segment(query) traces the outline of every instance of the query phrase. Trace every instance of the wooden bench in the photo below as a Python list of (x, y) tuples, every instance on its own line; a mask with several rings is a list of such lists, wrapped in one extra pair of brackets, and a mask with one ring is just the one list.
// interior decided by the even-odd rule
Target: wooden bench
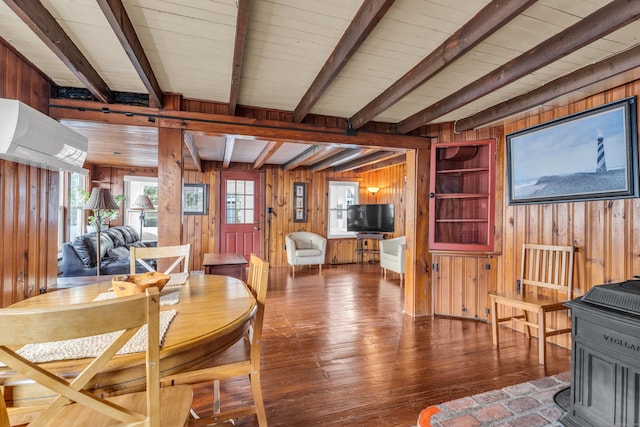
[[(493, 345), (499, 347), (499, 323), (515, 320), (523, 323), (528, 337), (531, 337), (530, 327), (538, 328), (539, 354), (539, 363), (544, 366), (546, 357), (546, 342), (548, 337), (571, 332), (571, 328), (553, 329), (547, 326), (546, 313), (569, 309), (563, 304), (573, 298), (573, 270), (574, 246), (543, 245), (523, 243), (521, 273), (515, 292), (489, 292), (491, 308)], [(499, 306), (512, 307), (512, 315), (504, 317), (499, 317)], [(537, 322), (532, 321), (529, 314), (537, 314)]]

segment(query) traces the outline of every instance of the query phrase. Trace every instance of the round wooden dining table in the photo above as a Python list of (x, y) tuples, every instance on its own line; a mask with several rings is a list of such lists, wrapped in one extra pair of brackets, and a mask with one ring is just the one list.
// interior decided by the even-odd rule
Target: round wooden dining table
[[(190, 276), (185, 284), (180, 287), (179, 303), (172, 305), (161, 305), (161, 311), (174, 309), (178, 312), (173, 319), (165, 335), (160, 354), (161, 376), (177, 373), (189, 368), (226, 349), (241, 338), (248, 329), (249, 321), (257, 310), (257, 303), (245, 283), (238, 279), (226, 276), (198, 274)], [(100, 393), (112, 394), (140, 390), (145, 386), (145, 352), (129, 354), (116, 355), (106, 367), (92, 380), (87, 388)], [(102, 293), (110, 291), (111, 281), (68, 288), (40, 295), (13, 304), (10, 308), (27, 308), (61, 306), (92, 301)], [(72, 379), (87, 363), (88, 359), (77, 359), (46, 362), (57, 374)], [(13, 398), (15, 406), (21, 406), (20, 400), (44, 396), (29, 387), (23, 385), (14, 387)], [(12, 381), (0, 373), (0, 384)]]

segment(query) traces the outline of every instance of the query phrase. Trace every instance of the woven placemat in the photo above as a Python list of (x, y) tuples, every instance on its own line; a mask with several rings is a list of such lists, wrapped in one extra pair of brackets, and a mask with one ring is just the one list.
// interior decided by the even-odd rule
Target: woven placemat
[[(122, 332), (115, 332), (105, 334), (68, 340), (34, 344), (29, 344), (18, 350), (18, 354), (35, 363), (39, 363), (60, 360), (77, 359), (91, 357), (95, 357), (101, 353)], [(147, 327), (145, 324), (123, 347), (117, 354), (126, 354), (146, 351), (147, 333)], [(165, 334), (170, 324), (177, 313), (177, 310), (160, 311), (160, 341), (162, 346)]]
[(168, 287), (177, 286), (181, 286), (185, 284), (189, 277), (189, 272), (182, 272), (180, 273), (171, 273), (170, 276), (171, 277), (169, 281), (165, 286), (165, 288)]

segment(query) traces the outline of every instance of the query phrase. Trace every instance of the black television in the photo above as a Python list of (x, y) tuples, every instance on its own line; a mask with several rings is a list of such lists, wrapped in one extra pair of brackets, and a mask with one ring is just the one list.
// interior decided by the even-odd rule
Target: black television
[(347, 231), (362, 233), (389, 233), (394, 232), (394, 204), (357, 204), (347, 206)]

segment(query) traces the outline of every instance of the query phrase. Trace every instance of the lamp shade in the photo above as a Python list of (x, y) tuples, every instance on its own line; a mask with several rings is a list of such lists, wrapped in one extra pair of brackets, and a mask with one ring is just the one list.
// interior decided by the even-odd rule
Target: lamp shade
[(115, 210), (119, 209), (118, 205), (112, 196), (109, 189), (101, 188), (93, 188), (89, 199), (84, 206), (83, 209), (88, 210)]
[(132, 210), (141, 210), (141, 211), (154, 209), (154, 205), (150, 199), (147, 195), (139, 195), (130, 206), (129, 209)]
[(369, 192), (373, 194), (377, 193), (380, 189), (379, 187), (374, 187), (372, 186), (367, 188)]

